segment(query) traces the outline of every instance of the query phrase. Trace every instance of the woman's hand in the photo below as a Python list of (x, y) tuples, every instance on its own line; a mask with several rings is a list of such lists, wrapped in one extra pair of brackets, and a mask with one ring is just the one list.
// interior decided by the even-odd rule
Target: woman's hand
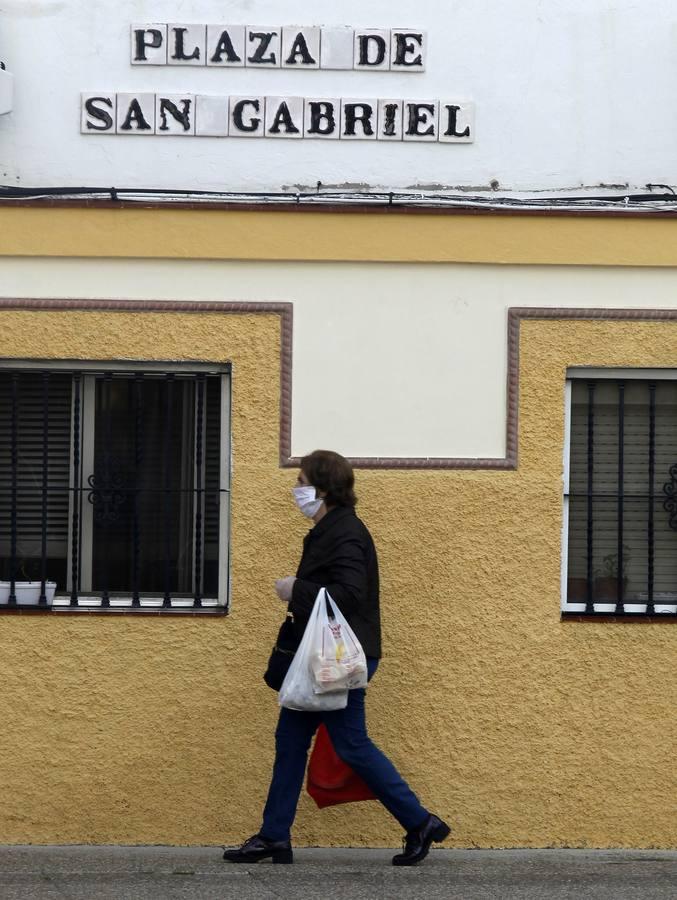
[(288, 576), (275, 581), (275, 589), (278, 596), (283, 602), (288, 602), (291, 600), (293, 587), (297, 577), (292, 576)]

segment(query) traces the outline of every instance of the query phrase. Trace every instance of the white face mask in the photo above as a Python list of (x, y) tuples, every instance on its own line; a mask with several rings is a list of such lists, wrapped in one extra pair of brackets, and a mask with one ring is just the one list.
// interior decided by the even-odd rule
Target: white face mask
[(317, 498), (316, 488), (311, 485), (305, 485), (292, 488), (292, 492), (296, 503), (303, 515), (309, 518), (313, 518), (322, 506), (323, 498)]

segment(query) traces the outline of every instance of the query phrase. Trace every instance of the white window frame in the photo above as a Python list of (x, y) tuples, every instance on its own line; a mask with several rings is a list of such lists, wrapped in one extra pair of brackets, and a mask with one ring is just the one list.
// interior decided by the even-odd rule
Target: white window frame
[(561, 543), (561, 568), (560, 603), (562, 612), (585, 612), (585, 604), (567, 602), (569, 525), (570, 456), (571, 448), (571, 417), (572, 379), (567, 374), (565, 385), (564, 436), (562, 484), (563, 488), (563, 501)]
[[(649, 381), (653, 379), (660, 381), (677, 380), (677, 368), (646, 368), (602, 367), (569, 367), (566, 372), (564, 414), (563, 466), (562, 471), (563, 498), (561, 544), (560, 608), (562, 613), (586, 613), (586, 603), (567, 603), (567, 596), (569, 527), (569, 500), (571, 453), (571, 423), (572, 385), (574, 380), (600, 380)], [(658, 604), (657, 617), (667, 612), (671, 605), (664, 606)]]
[[(3, 357), (0, 361), (0, 368), (59, 371), (71, 371), (75, 369), (82, 374), (80, 421), (81, 436), (80, 487), (80, 577), (81, 587), (78, 597), (78, 607), (101, 607), (102, 599), (86, 592), (91, 591), (93, 548), (93, 510), (92, 505), (83, 501), (87, 476), (93, 468), (94, 446), (94, 407), (95, 373), (105, 372), (182, 373), (216, 375), (220, 376), (220, 489), (222, 493), (219, 511), (219, 544), (218, 597), (201, 598), (202, 608), (228, 612), (230, 605), (231, 588), (230, 577), (230, 539), (232, 459), (231, 413), (232, 409), (232, 370), (230, 364), (145, 360), (69, 360), (15, 359)], [(110, 608), (133, 609), (131, 597), (110, 595)], [(141, 609), (160, 608), (163, 602), (161, 598), (140, 594)], [(72, 533), (70, 527), (73, 511), (74, 493), (70, 491), (67, 560), (72, 558)], [(171, 599), (172, 609), (193, 608), (192, 603), (183, 598)], [(70, 596), (54, 596), (53, 608), (70, 607)], [(71, 430), (70, 484), (74, 482), (74, 463), (72, 454), (73, 434)], [(67, 566), (67, 592), (72, 591), (72, 571)]]

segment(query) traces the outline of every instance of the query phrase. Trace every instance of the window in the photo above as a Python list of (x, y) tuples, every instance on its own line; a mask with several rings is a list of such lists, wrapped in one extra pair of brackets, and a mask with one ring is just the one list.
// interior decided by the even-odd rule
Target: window
[(188, 368), (144, 364), (143, 370), (121, 363), (110, 369), (99, 364), (60, 365), (48, 370), (25, 364), (0, 367), (0, 605), (5, 606), (197, 609), (223, 610), (227, 604), (229, 476), (229, 373), (195, 365)]
[(565, 452), (564, 489), (563, 611), (591, 614), (676, 616), (677, 610), (677, 381), (664, 371), (642, 373), (647, 377), (632, 377), (632, 373), (595, 370), (578, 374), (567, 383), (569, 441)]

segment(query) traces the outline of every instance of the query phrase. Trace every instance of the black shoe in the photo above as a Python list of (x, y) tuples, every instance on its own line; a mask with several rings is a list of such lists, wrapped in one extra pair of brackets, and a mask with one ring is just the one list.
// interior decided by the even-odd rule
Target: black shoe
[(262, 860), (271, 857), (274, 864), (293, 864), (293, 853), (290, 841), (270, 841), (257, 834), (245, 841), (238, 849), (226, 849), (223, 856), (224, 860), (235, 863), (257, 863)]
[(419, 828), (408, 832), (405, 839), (403, 853), (395, 855), (392, 860), (392, 864), (396, 866), (409, 866), (414, 865), (426, 857), (433, 842), (440, 842), (446, 839), (451, 831), (450, 827), (436, 816), (431, 814)]

